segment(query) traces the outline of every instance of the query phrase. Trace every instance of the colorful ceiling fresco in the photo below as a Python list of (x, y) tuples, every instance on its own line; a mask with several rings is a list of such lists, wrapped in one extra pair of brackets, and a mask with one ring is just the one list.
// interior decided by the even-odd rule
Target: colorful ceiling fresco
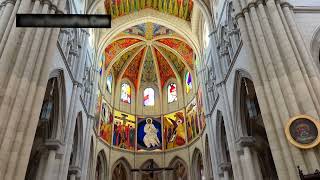
[(152, 50), (149, 48), (148, 48), (142, 72), (142, 75), (141, 82), (144, 82), (157, 83), (157, 79), (156, 70), (152, 53)]
[(162, 47), (158, 47), (160, 46), (157, 47), (164, 56), (165, 57), (173, 64), (176, 70), (179, 74), (181, 77), (185, 68), (185, 66), (183, 62), (173, 53), (169, 50)]
[(179, 40), (170, 38), (164, 38), (157, 41), (159, 42), (166, 45), (175, 50), (183, 57), (191, 68), (193, 67), (192, 65), (193, 55), (193, 51), (191, 47), (185, 43)]
[(104, 1), (106, 14), (107, 14), (111, 15), (113, 19), (136, 12), (140, 10), (149, 8), (152, 9), (159, 11), (163, 13), (175, 16), (181, 18), (185, 20), (190, 21), (190, 16), (192, 12), (193, 6), (193, 0), (106, 0)]
[(106, 60), (105, 64), (106, 68), (112, 60), (113, 59), (124, 49), (128, 47), (141, 41), (142, 40), (130, 38), (124, 38), (126, 39), (122, 39), (112, 42), (110, 45), (109, 44), (105, 50), (105, 56)]
[[(172, 30), (164, 26), (149, 22), (134, 26), (125, 30), (116, 36), (114, 42), (107, 46), (105, 53), (105, 69), (104, 73), (109, 73), (112, 69), (113, 75), (115, 80), (120, 79), (127, 78), (135, 85), (135, 89), (138, 90), (137, 85), (141, 82), (151, 82), (163, 87), (166, 82), (171, 78), (177, 78), (174, 76), (179, 75), (181, 80), (185, 76), (184, 71), (186, 68), (186, 64), (192, 71), (193, 67), (193, 51), (191, 47), (185, 43), (182, 37)], [(116, 56), (124, 50), (126, 51), (120, 56)], [(176, 54), (180, 54), (182, 56), (177, 56)], [(124, 72), (122, 76), (120, 72)], [(139, 76), (139, 72), (141, 73), (141, 77)], [(142, 44), (137, 46), (137, 43)]]
[(131, 62), (127, 69), (125, 71), (123, 76), (124, 78), (128, 78), (130, 81), (134, 83), (136, 89), (137, 89), (138, 77), (138, 73), (135, 72), (139, 69), (140, 69), (140, 67), (143, 56), (145, 50), (141, 50), (135, 57)]
[(165, 58), (164, 58), (158, 50), (155, 50), (156, 57), (159, 69), (160, 76), (161, 80), (161, 87), (163, 87), (166, 81), (167, 82), (170, 78), (174, 78), (175, 76), (175, 75), (172, 69)]

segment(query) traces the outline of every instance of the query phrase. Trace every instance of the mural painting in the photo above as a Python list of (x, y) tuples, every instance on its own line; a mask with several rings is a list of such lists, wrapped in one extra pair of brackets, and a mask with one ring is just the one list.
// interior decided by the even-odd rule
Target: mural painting
[(105, 100), (102, 100), (102, 106), (100, 118), (100, 137), (109, 144), (111, 144), (112, 130), (113, 116), (112, 112), (112, 108), (107, 104)]
[(102, 97), (100, 92), (98, 89), (97, 94), (97, 101), (96, 106), (95, 117), (96, 121), (95, 125), (96, 129), (99, 129), (99, 125), (100, 113), (101, 109)]
[(185, 124), (184, 115), (183, 111), (179, 111), (170, 114), (164, 115), (164, 141), (165, 149), (169, 149), (181, 146), (185, 144), (186, 142)]
[(202, 131), (205, 127), (206, 126), (205, 117), (204, 107), (202, 97), (202, 89), (200, 88), (198, 89), (197, 98), (197, 106), (198, 104), (197, 108), (198, 118), (200, 128)]
[(149, 150), (147, 151), (154, 150), (162, 150), (162, 137), (161, 118), (159, 117), (139, 117), (137, 120), (137, 149), (140, 150)]
[(192, 141), (199, 133), (199, 127), (197, 119), (197, 108), (196, 99), (194, 98), (186, 108), (186, 122), (187, 132), (188, 142)]
[(115, 110), (114, 113), (114, 121), (113, 140), (113, 145), (120, 148), (124, 149), (133, 150), (135, 149), (135, 116)]

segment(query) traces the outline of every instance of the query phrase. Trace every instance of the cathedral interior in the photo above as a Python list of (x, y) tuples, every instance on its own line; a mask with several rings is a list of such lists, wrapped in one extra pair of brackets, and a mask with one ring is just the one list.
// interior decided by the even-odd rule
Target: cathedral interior
[[(320, 174), (314, 173), (320, 167), (320, 0), (101, 0), (0, 0), (0, 180), (294, 180), (300, 180), (304, 175), (320, 179)], [(16, 28), (16, 17), (18, 13), (47, 14), (106, 14), (112, 16), (111, 28)]]

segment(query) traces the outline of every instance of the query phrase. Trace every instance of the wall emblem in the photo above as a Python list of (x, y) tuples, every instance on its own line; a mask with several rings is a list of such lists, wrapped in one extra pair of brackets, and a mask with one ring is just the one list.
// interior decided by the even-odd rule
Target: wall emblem
[(286, 127), (285, 132), (288, 139), (292, 144), (300, 148), (306, 149), (311, 148), (319, 144), (320, 140), (319, 132), (320, 128), (320, 125), (318, 121), (311, 117), (306, 115), (299, 115), (290, 119)]

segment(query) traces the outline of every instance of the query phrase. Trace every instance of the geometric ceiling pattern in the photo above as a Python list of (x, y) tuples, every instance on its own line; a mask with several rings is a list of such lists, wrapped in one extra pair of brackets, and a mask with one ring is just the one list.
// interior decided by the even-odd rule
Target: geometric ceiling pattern
[(190, 21), (190, 16), (192, 12), (193, 4), (193, 0), (106, 0), (104, 1), (106, 14), (107, 14), (111, 15), (113, 19), (122, 16), (139, 11), (140, 10), (148, 8), (157, 10), (163, 13), (172, 15), (181, 18), (185, 20)]
[(168, 28), (154, 23), (148, 22), (131, 27), (116, 35), (113, 42), (108, 45), (105, 50), (105, 68), (113, 72), (115, 79), (122, 80), (120, 79), (127, 78), (134, 84), (136, 90), (140, 83), (153, 83), (157, 85), (162, 89), (164, 85), (170, 78), (177, 78), (178, 75), (181, 80), (184, 76), (184, 70), (187, 68), (192, 70), (194, 66), (193, 63), (194, 53), (192, 49), (179, 34)]

